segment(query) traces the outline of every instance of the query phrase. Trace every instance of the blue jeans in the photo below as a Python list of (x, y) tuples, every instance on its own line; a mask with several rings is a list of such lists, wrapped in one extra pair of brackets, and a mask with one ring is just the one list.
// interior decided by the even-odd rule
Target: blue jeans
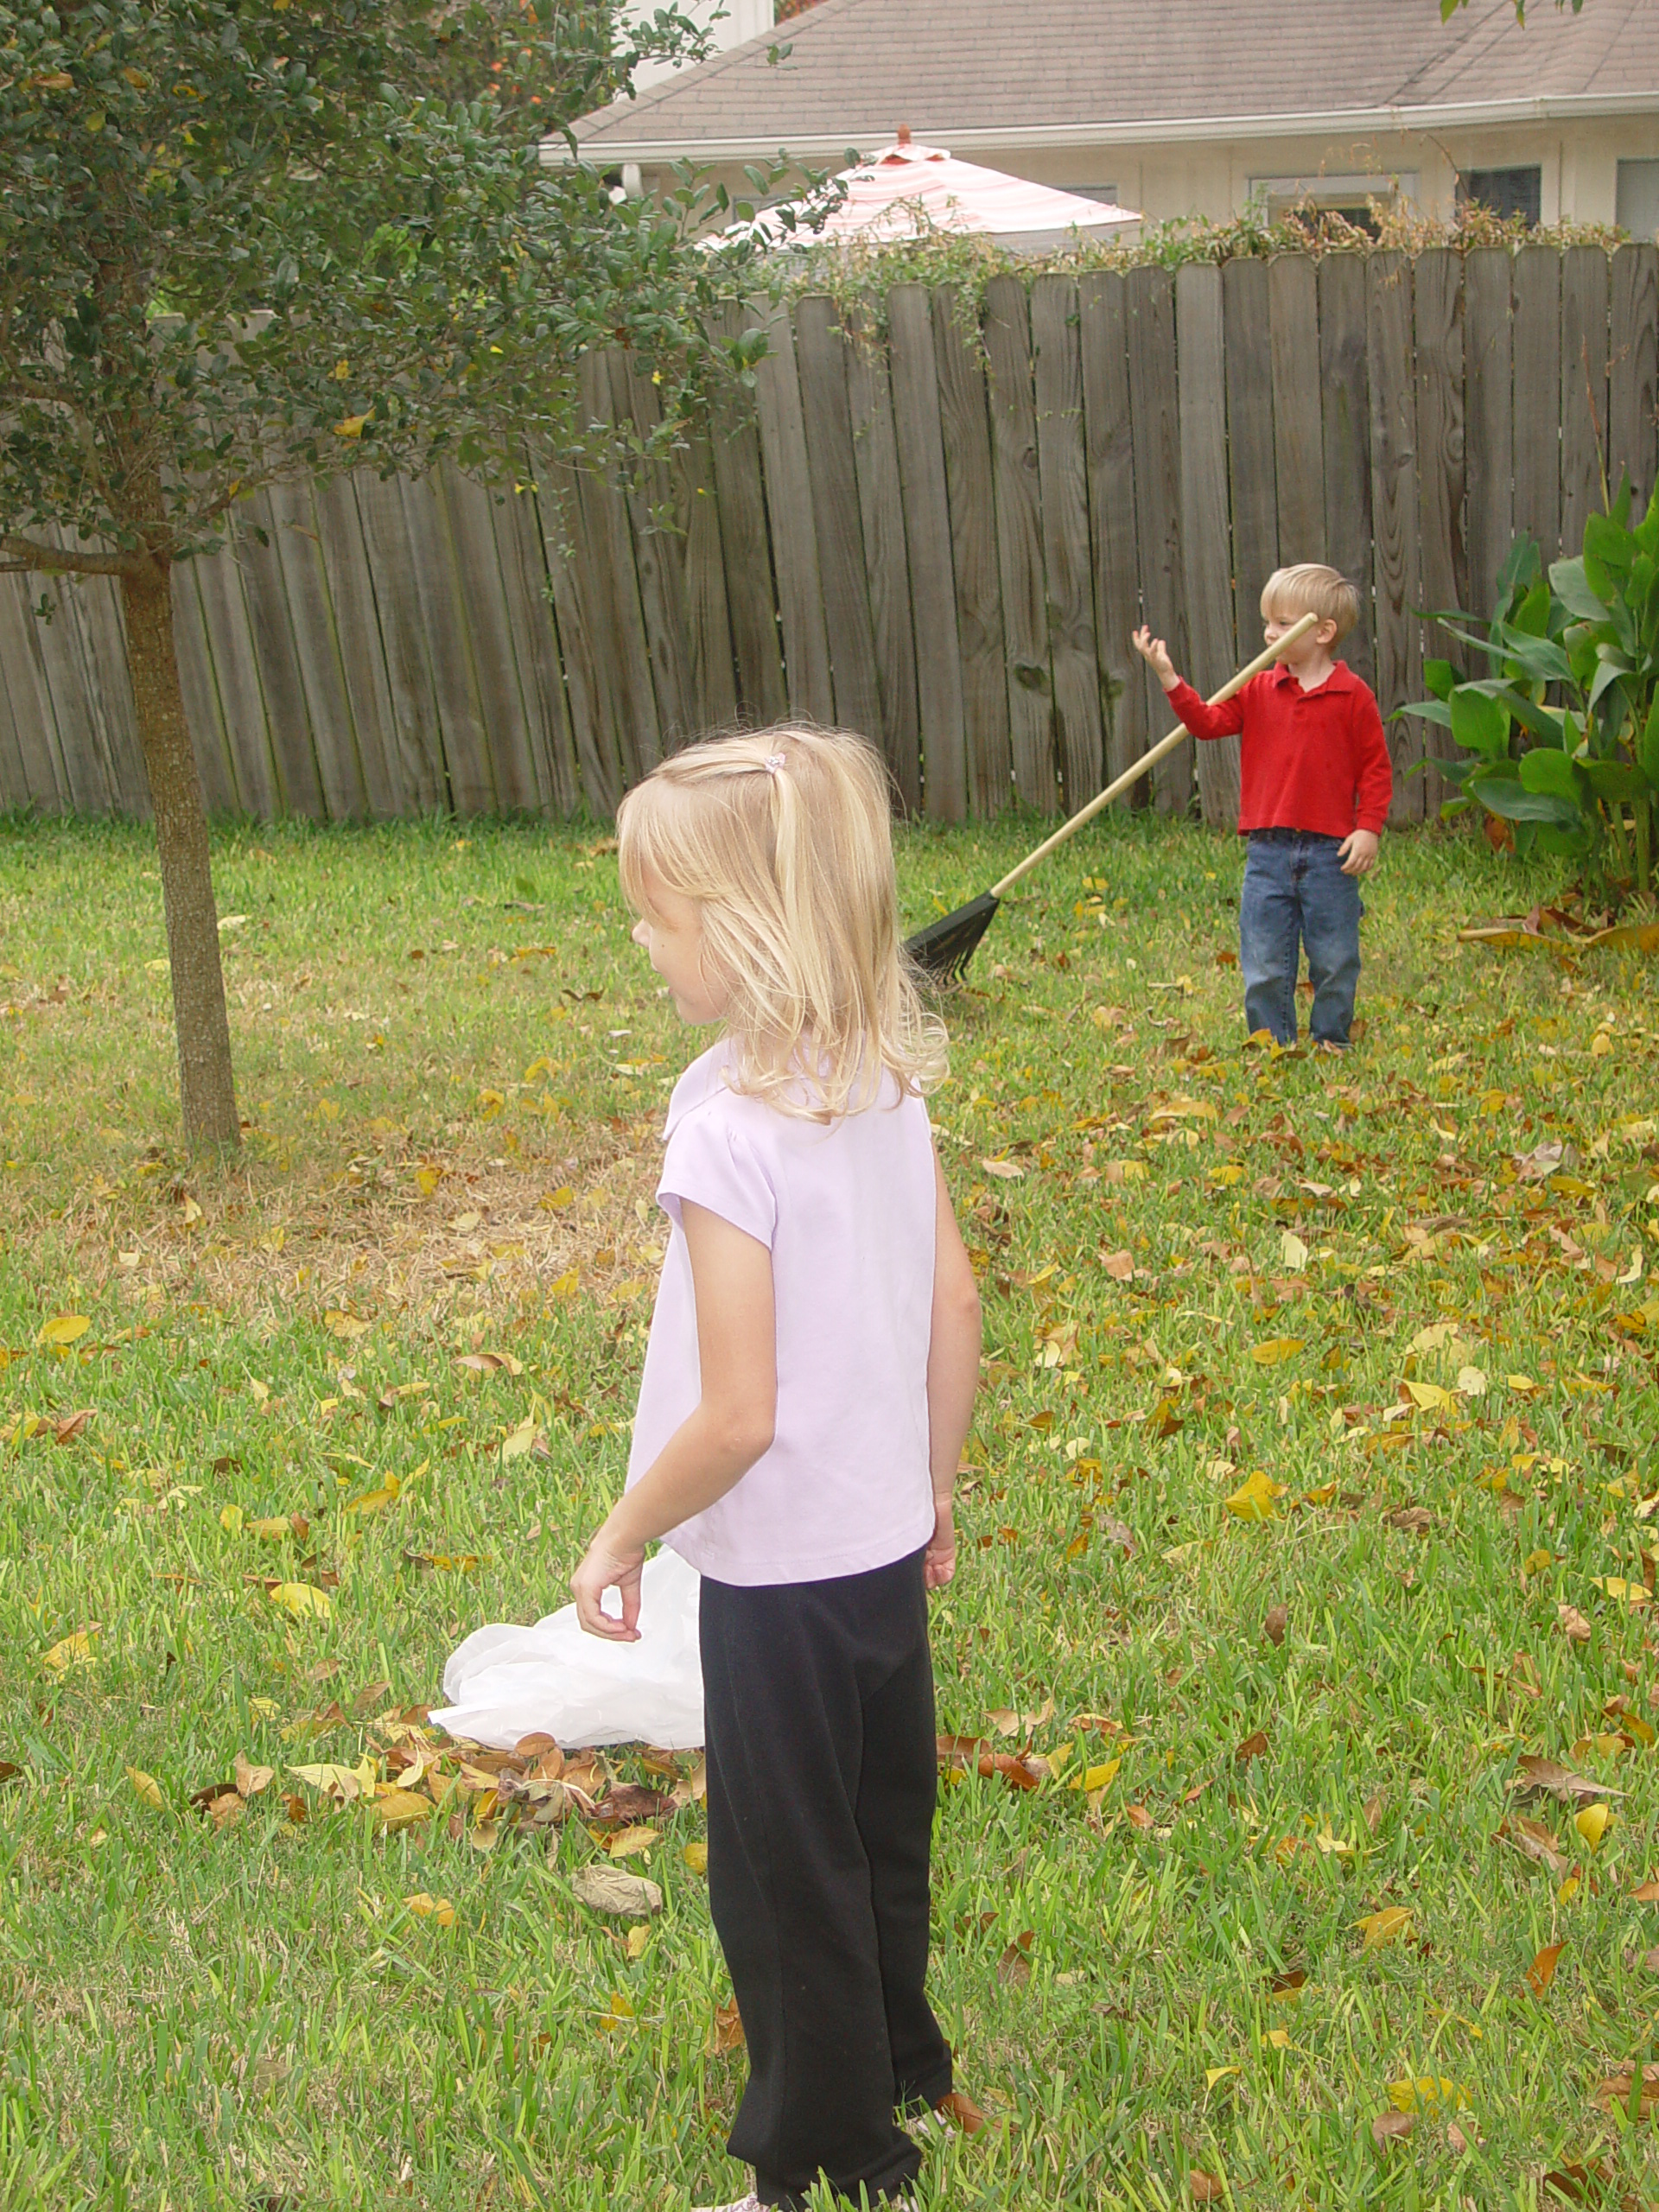
[(1357, 878), (1344, 874), (1338, 855), (1341, 840), (1334, 836), (1289, 829), (1268, 829), (1250, 832), (1240, 914), (1240, 955), (1249, 1032), (1267, 1030), (1281, 1046), (1294, 1045), (1298, 1033), (1295, 998), (1300, 944), (1306, 946), (1309, 975), (1315, 989), (1309, 1032), (1313, 1042), (1344, 1046), (1348, 1041), (1360, 969), (1359, 926), (1363, 908)]

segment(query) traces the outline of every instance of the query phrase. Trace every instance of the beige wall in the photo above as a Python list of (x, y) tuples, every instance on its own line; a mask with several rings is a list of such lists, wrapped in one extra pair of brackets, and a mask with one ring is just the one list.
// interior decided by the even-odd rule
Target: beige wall
[[(1447, 130), (1435, 135), (1380, 133), (1322, 139), (1311, 136), (1043, 149), (962, 144), (953, 149), (969, 160), (1063, 188), (1115, 187), (1117, 199), (1154, 221), (1195, 214), (1219, 219), (1243, 210), (1255, 179), (1375, 176), (1379, 191), (1395, 175), (1416, 180), (1411, 195), (1425, 213), (1447, 215), (1454, 206), (1457, 170), (1535, 164), (1541, 168), (1541, 220), (1613, 223), (1619, 159), (1659, 159), (1659, 114), (1618, 121), (1597, 120)], [(734, 198), (750, 194), (740, 163), (714, 168)], [(644, 180), (650, 189), (655, 174), (647, 164)]]

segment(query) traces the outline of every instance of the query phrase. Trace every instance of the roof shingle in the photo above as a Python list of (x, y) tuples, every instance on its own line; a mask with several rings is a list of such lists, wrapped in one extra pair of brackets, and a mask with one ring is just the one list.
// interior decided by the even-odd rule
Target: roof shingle
[[(1221, 133), (1230, 121), (1382, 111), (1571, 99), (1616, 108), (1659, 99), (1659, 6), (1655, 0), (1591, 0), (1580, 15), (1536, 0), (1522, 29), (1510, 0), (1475, 0), (1443, 25), (1438, 0), (1327, 0), (1294, 32), (1279, 0), (823, 0), (805, 16), (576, 123), (575, 137), (595, 155), (652, 158), (741, 143), (766, 152), (817, 139), (868, 150), (906, 123), (918, 137), (949, 147), (954, 138), (1209, 123)], [(788, 58), (771, 64), (768, 50), (786, 43)]]

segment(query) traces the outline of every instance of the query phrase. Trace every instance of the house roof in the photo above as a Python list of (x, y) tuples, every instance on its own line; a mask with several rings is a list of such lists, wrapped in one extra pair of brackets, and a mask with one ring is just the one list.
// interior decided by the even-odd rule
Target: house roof
[[(805, 15), (575, 123), (582, 158), (621, 161), (755, 159), (780, 150), (812, 158), (887, 141), (899, 124), (970, 157), (976, 149), (1425, 127), (1659, 110), (1659, 6), (1652, 0), (1591, 0), (1580, 14), (1536, 0), (1522, 28), (1510, 0), (1474, 0), (1442, 24), (1439, 0), (1327, 0), (1297, 29), (1280, 0), (821, 0)], [(545, 142), (544, 159), (569, 158), (563, 137)]]

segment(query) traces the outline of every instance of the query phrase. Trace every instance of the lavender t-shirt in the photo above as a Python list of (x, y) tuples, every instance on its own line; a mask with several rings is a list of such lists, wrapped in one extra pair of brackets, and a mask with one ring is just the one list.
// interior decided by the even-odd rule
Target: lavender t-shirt
[(776, 1319), (777, 1402), (773, 1444), (721, 1499), (668, 1534), (664, 1541), (702, 1573), (721, 1582), (751, 1586), (830, 1579), (882, 1567), (922, 1547), (933, 1532), (926, 1384), (935, 1249), (936, 1190), (928, 1114), (918, 1097), (900, 1096), (891, 1077), (877, 1104), (825, 1124), (785, 1114), (728, 1087), (728, 1047), (723, 1040), (690, 1065), (671, 1094), (658, 1200), (674, 1224), (657, 1298), (633, 1430), (628, 1482), (637, 1482), (699, 1402), (701, 1389), (693, 1279), (679, 1214), (683, 1199), (704, 1206), (766, 1246), (772, 1254)]

